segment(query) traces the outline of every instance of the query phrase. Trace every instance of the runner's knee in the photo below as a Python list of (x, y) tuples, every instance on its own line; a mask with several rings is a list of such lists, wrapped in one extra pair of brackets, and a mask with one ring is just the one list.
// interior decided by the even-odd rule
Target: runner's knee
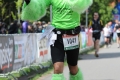
[(76, 66), (70, 66), (69, 64), (69, 69), (71, 74), (73, 75), (77, 74), (78, 70), (78, 67)]
[(59, 73), (63, 73), (63, 69), (64, 63), (62, 62), (57, 62), (55, 63), (54, 64), (54, 73), (59, 74)]

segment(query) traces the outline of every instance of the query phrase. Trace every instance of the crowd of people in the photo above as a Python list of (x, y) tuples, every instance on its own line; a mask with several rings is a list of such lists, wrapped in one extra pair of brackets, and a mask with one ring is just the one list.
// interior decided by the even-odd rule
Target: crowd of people
[[(11, 23), (11, 24), (7, 26), (7, 24), (1, 21), (0, 22), (0, 34), (13, 34), (28, 33), (43, 33), (45, 29), (49, 24), (50, 26), (50, 22), (46, 23), (45, 21), (38, 21), (31, 23), (27, 21), (21, 22), (21, 24), (18, 24), (18, 22), (16, 19), (15, 21)], [(103, 26), (102, 31), (104, 35), (105, 39), (105, 48), (110, 47), (111, 43), (112, 44), (113, 39), (113, 35), (116, 31), (118, 38), (117, 36), (117, 40), (118, 48), (120, 48), (120, 22), (117, 20), (111, 20), (113, 21), (109, 21), (105, 26), (102, 25), (100, 26)], [(98, 34), (93, 34), (93, 37), (95, 37), (96, 40), (100, 38), (100, 35), (99, 37)], [(85, 26), (81, 26), (81, 31), (84, 32), (85, 30)], [(94, 31), (93, 29), (93, 33), (96, 33)], [(91, 25), (91, 22), (90, 25), (92, 26), (94, 25)], [(101, 30), (100, 28), (99, 30)], [(98, 36), (94, 36), (96, 35)]]
[(99, 57), (98, 53), (99, 51), (99, 41), (101, 36), (101, 32), (104, 36), (105, 48), (107, 48), (111, 46), (113, 41), (115, 41), (113, 39), (117, 37), (117, 44), (118, 46), (116, 47), (120, 48), (120, 24), (119, 20), (112, 20), (107, 23), (105, 24), (107, 25), (103, 25), (103, 23), (101, 19), (100, 21), (99, 13), (95, 12), (93, 16), (93, 20), (90, 21), (89, 25), (89, 29), (92, 30), (92, 35), (94, 44), (95, 54), (96, 57)]
[(117, 33), (117, 42), (118, 46), (116, 47), (120, 48), (120, 22), (117, 20), (113, 21), (111, 21), (106, 24), (103, 30), (103, 33), (105, 37), (105, 48), (109, 47), (112, 43), (113, 39), (113, 34), (116, 33)]
[(27, 33), (43, 33), (45, 28), (46, 28), (46, 26), (50, 25), (50, 22), (46, 23), (45, 21), (37, 21), (32, 23), (27, 21), (26, 21), (19, 23), (18, 24), (18, 20), (13, 21), (10, 25), (7, 25), (5, 22), (1, 21), (0, 22), (0, 34), (14, 34)]

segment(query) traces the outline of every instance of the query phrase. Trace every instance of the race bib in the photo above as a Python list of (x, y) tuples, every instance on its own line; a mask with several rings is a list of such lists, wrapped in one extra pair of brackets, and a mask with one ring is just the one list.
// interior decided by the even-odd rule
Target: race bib
[(63, 37), (64, 50), (72, 50), (78, 48), (79, 48), (79, 40), (78, 35), (68, 35), (64, 34)]

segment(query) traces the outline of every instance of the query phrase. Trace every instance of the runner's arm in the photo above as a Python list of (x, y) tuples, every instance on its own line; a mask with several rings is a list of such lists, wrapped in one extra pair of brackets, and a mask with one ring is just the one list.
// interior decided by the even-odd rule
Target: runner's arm
[(68, 0), (67, 2), (73, 11), (77, 12), (78, 13), (83, 13), (84, 12), (92, 5), (93, 1), (94, 0)]
[(102, 32), (104, 27), (102, 20), (100, 20), (101, 30)]
[(23, 20), (27, 20), (34, 21), (38, 20), (43, 17), (46, 13), (47, 6), (48, 8), (51, 3), (51, 0), (25, 0), (23, 4), (22, 9), (21, 19)]

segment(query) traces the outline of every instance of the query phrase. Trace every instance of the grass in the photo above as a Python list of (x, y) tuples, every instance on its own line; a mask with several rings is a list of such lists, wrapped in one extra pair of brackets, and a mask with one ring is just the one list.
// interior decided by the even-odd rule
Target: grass
[(0, 76), (0, 80), (9, 80), (7, 78), (1, 77)]

